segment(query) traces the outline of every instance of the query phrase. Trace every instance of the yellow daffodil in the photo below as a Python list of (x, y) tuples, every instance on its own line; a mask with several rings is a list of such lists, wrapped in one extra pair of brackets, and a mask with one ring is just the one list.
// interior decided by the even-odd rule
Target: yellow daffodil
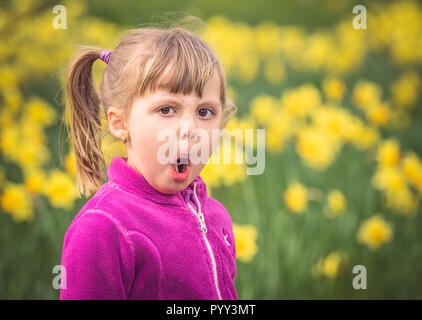
[(236, 254), (236, 258), (246, 263), (250, 263), (252, 261), (258, 250), (256, 242), (257, 236), (257, 230), (255, 226), (246, 224), (247, 225), (243, 225), (233, 224), (233, 231), (235, 240)]
[(298, 131), (297, 136), (296, 150), (307, 166), (309, 166), (321, 170), (330, 165), (334, 160), (341, 145), (323, 130), (313, 127), (307, 127)]
[(403, 158), (402, 165), (402, 171), (405, 176), (410, 183), (414, 185), (417, 190), (421, 192), (422, 190), (422, 163), (419, 157), (414, 153), (410, 153)]
[(392, 115), (392, 112), (390, 108), (387, 104), (383, 103), (384, 104), (377, 104), (367, 107), (366, 112), (367, 118), (374, 124), (380, 126), (386, 126), (388, 123)]
[(375, 250), (392, 239), (393, 235), (393, 227), (391, 223), (387, 222), (379, 215), (374, 215), (374, 216), (362, 222), (356, 235), (357, 241), (368, 246), (371, 250)]
[(345, 93), (346, 89), (344, 82), (339, 79), (335, 78), (325, 78), (322, 85), (323, 89), (325, 95), (328, 100), (341, 100), (343, 97)]
[(386, 165), (391, 166), (397, 165), (400, 161), (401, 154), (399, 144), (397, 140), (395, 139), (389, 139), (384, 141), (380, 144), (380, 145), (378, 149), (377, 158), (378, 162), (382, 165)]
[(1, 204), (2, 210), (11, 215), (14, 221), (19, 222), (30, 220), (32, 220), (34, 216), (33, 207), (31, 200), (24, 186), (18, 184), (12, 183), (8, 183), (1, 195)]
[(292, 116), (297, 117), (303, 117), (310, 114), (315, 108), (321, 104), (321, 98), (319, 90), (314, 86), (310, 84), (305, 84), (297, 88), (287, 90), (282, 94), (281, 99), (281, 106), (286, 112)]
[(313, 267), (312, 272), (314, 276), (323, 276), (329, 279), (333, 279), (338, 277), (342, 273), (344, 265), (348, 261), (347, 257), (344, 253), (339, 251), (329, 253), (326, 257), (321, 257), (318, 261), (316, 265)]
[(44, 184), (46, 183), (46, 176), (43, 170), (39, 169), (33, 169), (31, 170), (24, 175), (26, 175), (25, 180), (25, 187), (29, 193), (38, 193), (42, 192)]
[(24, 117), (26, 121), (33, 122), (41, 126), (48, 126), (54, 123), (57, 117), (56, 111), (49, 105), (41, 99), (37, 97), (33, 97), (26, 103)]
[(68, 174), (57, 170), (53, 170), (48, 177), (44, 187), (43, 192), (48, 198), (51, 204), (55, 207), (60, 208), (64, 208), (68, 210), (72, 208), (74, 202), (77, 198), (76, 181)]
[(378, 189), (388, 192), (399, 192), (403, 190), (406, 186), (406, 180), (401, 170), (395, 167), (386, 166), (382, 166), (377, 169), (374, 175), (372, 181), (373, 185)]
[(301, 214), (307, 209), (308, 195), (308, 191), (306, 187), (296, 181), (295, 183), (290, 184), (288, 188), (284, 194), (284, 201), (287, 208), (292, 212)]
[(256, 119), (258, 123), (264, 125), (268, 124), (278, 109), (279, 109), (278, 100), (271, 96), (265, 95), (260, 95), (255, 97), (252, 101), (250, 109), (251, 115)]
[(356, 105), (363, 110), (372, 105), (376, 104), (380, 101), (382, 92), (380, 86), (374, 83), (364, 80), (360, 80), (362, 81), (357, 82), (354, 88), (353, 93), (353, 99)]
[(330, 217), (334, 217), (339, 216), (343, 214), (347, 207), (347, 201), (345, 197), (341, 191), (336, 189), (334, 189), (329, 192), (327, 196), (328, 210), (327, 212), (326, 210), (326, 216), (332, 218)]
[(398, 191), (394, 192), (385, 192), (386, 200), (386, 206), (390, 209), (401, 214), (409, 216), (415, 215), (417, 211), (419, 203), (419, 198), (409, 188), (405, 187)]
[(420, 77), (417, 72), (412, 71), (403, 73), (391, 86), (392, 99), (398, 106), (407, 107), (414, 107), (418, 97), (420, 85), (421, 85), (421, 81)]

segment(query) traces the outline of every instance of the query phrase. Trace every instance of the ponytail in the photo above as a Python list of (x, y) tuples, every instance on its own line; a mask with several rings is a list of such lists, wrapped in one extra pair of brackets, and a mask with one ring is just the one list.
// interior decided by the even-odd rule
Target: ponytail
[(66, 76), (66, 97), (68, 102), (66, 106), (70, 124), (70, 140), (75, 154), (76, 162), (76, 175), (77, 191), (80, 198), (83, 193), (87, 198), (100, 187), (105, 177), (105, 165), (104, 156), (101, 149), (101, 141), (100, 100), (95, 90), (92, 72), (93, 63), (100, 57), (102, 49), (96, 47), (84, 46), (72, 57)]

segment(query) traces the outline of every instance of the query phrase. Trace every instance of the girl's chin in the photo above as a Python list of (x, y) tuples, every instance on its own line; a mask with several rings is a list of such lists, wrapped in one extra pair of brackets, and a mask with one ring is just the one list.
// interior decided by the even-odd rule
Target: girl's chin
[(191, 181), (188, 179), (182, 182), (176, 182), (171, 176), (170, 178), (166, 178), (166, 183), (161, 184), (157, 189), (159, 192), (167, 194), (174, 194), (181, 191), (187, 187)]
[(173, 187), (169, 187), (168, 185), (164, 187), (160, 190), (157, 191), (160, 191), (161, 193), (170, 194), (174, 194), (181, 191), (186, 188), (186, 186), (179, 183)]

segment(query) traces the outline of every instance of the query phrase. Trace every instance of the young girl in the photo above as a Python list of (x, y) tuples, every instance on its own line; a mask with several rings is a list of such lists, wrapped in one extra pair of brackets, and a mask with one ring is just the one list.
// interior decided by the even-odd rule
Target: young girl
[[(190, 158), (192, 146), (199, 141), (190, 134), (200, 129), (211, 137), (212, 130), (222, 130), (238, 108), (227, 98), (225, 73), (217, 56), (203, 40), (190, 31), (178, 27), (164, 30), (150, 28), (130, 30), (114, 50), (104, 50), (93, 47), (82, 47), (73, 60), (68, 71), (66, 89), (70, 113), (71, 142), (76, 156), (78, 192), (87, 196), (96, 191), (76, 216), (65, 234), (61, 261), (67, 286), (60, 291), (60, 299), (238, 299), (234, 283), (236, 272), (235, 256), (236, 252), (231, 217), (222, 204), (208, 195), (206, 185), (199, 174), (204, 166), (205, 162), (193, 163)], [(113, 157), (107, 169), (107, 180), (102, 184), (105, 173), (105, 163), (100, 145), (100, 105), (107, 119), (110, 132), (125, 144), (128, 157)], [(178, 151), (185, 142), (189, 151), (172, 158), (171, 163), (163, 164), (157, 157), (163, 142), (157, 138), (162, 129), (171, 129), (176, 134)], [(92, 76), (92, 65), (98, 58), (107, 63), (100, 86), (100, 97), (95, 91)], [(208, 142), (209, 156), (215, 145)]]

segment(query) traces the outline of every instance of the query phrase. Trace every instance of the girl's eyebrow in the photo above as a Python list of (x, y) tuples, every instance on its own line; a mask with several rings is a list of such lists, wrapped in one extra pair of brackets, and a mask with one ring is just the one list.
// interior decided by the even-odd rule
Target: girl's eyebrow
[[(181, 105), (182, 103), (183, 102), (179, 99), (174, 97), (168, 96), (164, 96), (166, 97), (161, 97), (155, 100), (154, 102), (157, 103), (175, 103)], [(211, 99), (206, 99), (208, 100), (201, 101), (198, 105), (198, 106), (202, 106), (209, 105), (216, 107), (220, 107), (221, 105), (221, 103), (219, 101)]]
[(173, 103), (180, 104), (181, 102), (182, 101), (176, 98), (172, 97), (168, 96), (170, 97), (162, 97), (155, 99), (154, 98), (154, 103)]
[(209, 99), (210, 100), (205, 100), (199, 103), (199, 106), (203, 106), (210, 105), (216, 107), (220, 107), (221, 105), (222, 104), (218, 101), (213, 100)]

